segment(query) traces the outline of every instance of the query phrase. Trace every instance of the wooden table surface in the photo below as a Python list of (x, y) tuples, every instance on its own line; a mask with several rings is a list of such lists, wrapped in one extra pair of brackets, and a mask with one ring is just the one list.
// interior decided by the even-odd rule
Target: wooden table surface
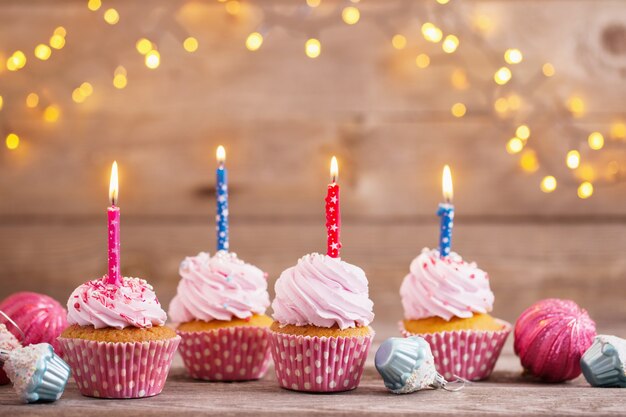
[(208, 383), (187, 378), (179, 357), (176, 358), (168, 380), (162, 393), (156, 397), (132, 400), (107, 400), (81, 397), (74, 382), (70, 382), (61, 400), (53, 404), (24, 405), (19, 403), (10, 386), (0, 387), (0, 416), (95, 416), (116, 414), (124, 417), (141, 416), (155, 416), (210, 415), (229, 416), (252, 415), (256, 416), (275, 415), (414, 415), (418, 414), (447, 416), (484, 414), (493, 415), (626, 415), (626, 390), (591, 388), (582, 377), (570, 382), (561, 384), (545, 384), (522, 377), (518, 359), (513, 355), (511, 339), (507, 341), (494, 373), (489, 380), (468, 385), (461, 392), (448, 392), (441, 390), (431, 390), (400, 396), (389, 393), (385, 388), (372, 363), (376, 346), (372, 349), (367, 367), (360, 386), (352, 392), (329, 394), (306, 394), (293, 392), (279, 388), (272, 368), (263, 380), (243, 383)]

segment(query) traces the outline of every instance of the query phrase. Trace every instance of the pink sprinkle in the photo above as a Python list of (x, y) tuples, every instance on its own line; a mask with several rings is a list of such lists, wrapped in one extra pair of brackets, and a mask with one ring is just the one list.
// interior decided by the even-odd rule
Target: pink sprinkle
[(443, 303), (445, 306), (449, 305), (448, 301), (445, 301), (444, 299)]
[(471, 274), (470, 277), (471, 279), (475, 279), (475, 274)]
[(74, 308), (78, 310), (80, 309), (80, 305), (78, 302), (74, 304)]
[(428, 264), (427, 263), (423, 263), (423, 268), (427, 269), (428, 268)]

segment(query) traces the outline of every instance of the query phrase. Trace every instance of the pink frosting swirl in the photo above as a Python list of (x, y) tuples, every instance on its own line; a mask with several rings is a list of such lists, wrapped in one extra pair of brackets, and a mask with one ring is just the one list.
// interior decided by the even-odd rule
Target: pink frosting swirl
[(420, 319), (437, 316), (449, 321), (453, 317), (467, 318), (472, 317), (474, 313), (489, 313), (493, 308), (494, 296), (490, 288), (488, 274), (478, 268), (476, 264), (466, 262), (457, 254), (453, 252), (446, 258), (442, 259), (438, 250), (425, 248), (420, 255), (413, 260), (410, 266), (410, 273), (405, 277), (400, 289), (400, 293), (406, 319)]
[(152, 286), (142, 279), (123, 277), (121, 286), (106, 283), (106, 277), (103, 278), (89, 281), (75, 289), (67, 302), (68, 314), (68, 323), (83, 326), (93, 325), (96, 329), (109, 327), (121, 329), (132, 326), (142, 328), (164, 325), (167, 317), (158, 300)]
[(201, 320), (205, 321), (218, 320), (228, 321), (234, 318), (246, 319), (255, 314), (264, 314), (270, 304), (266, 274), (258, 268), (239, 259), (235, 253), (219, 251), (212, 258), (208, 253), (202, 252), (194, 257), (188, 257), (181, 263), (179, 271), (181, 279), (178, 285), (177, 294), (170, 303), (169, 314), (173, 321), (179, 323), (194, 320)]
[(290, 324), (299, 326), (310, 325), (327, 328), (336, 325), (341, 329), (369, 325), (374, 318), (373, 309), (373, 303), (369, 298), (367, 277), (362, 269), (339, 259), (316, 253), (312, 253), (301, 258), (295, 266), (287, 269), (280, 276), (275, 285), (276, 297), (272, 304), (275, 320), (284, 325)]

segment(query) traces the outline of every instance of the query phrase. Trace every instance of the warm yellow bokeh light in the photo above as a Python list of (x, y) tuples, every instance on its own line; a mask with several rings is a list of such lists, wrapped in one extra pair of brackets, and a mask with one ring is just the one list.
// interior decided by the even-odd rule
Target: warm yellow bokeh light
[(455, 103), (451, 108), (451, 112), (453, 116), (459, 118), (463, 117), (466, 113), (467, 110), (465, 105), (464, 104), (459, 102), (460, 103)]
[(342, 18), (345, 23), (349, 25), (353, 25), (357, 23), (359, 21), (360, 17), (360, 12), (358, 8), (351, 6), (347, 7), (345, 7), (342, 11)]
[(610, 134), (613, 139), (625, 139), (626, 137), (626, 123), (619, 121), (621, 122), (614, 122), (611, 126), (610, 130)]
[(104, 17), (105, 22), (111, 25), (114, 25), (118, 23), (120, 18), (119, 14), (117, 10), (113, 8), (110, 8), (105, 11), (103, 18)]
[(43, 114), (43, 117), (46, 122), (52, 123), (56, 122), (59, 118), (61, 114), (61, 109), (56, 105), (53, 104), (46, 107)]
[(80, 88), (75, 88), (72, 93), (72, 100), (77, 103), (81, 103), (85, 101), (87, 97), (84, 95)]
[(96, 11), (100, 9), (101, 5), (102, 5), (101, 0), (88, 0), (88, 6), (87, 4), (88, 9), (92, 11)]
[(198, 40), (194, 37), (188, 37), (184, 40), (183, 45), (183, 47), (186, 51), (191, 53), (197, 51), (199, 45)]
[(422, 25), (421, 29), (424, 39), (431, 42), (437, 43), (443, 38), (443, 34), (441, 30), (433, 24), (429, 22), (427, 22)]
[(504, 58), (507, 63), (510, 64), (517, 64), (523, 61), (523, 56), (520, 50), (515, 48), (511, 48), (513, 49), (507, 49), (504, 54)]
[(87, 97), (88, 97), (93, 94), (93, 86), (88, 82), (83, 82), (80, 86), (79, 88), (83, 95)]
[(522, 154), (519, 161), (519, 164), (522, 170), (529, 173), (536, 172), (539, 168), (539, 164), (537, 156), (535, 151), (530, 149), (526, 149)]
[(430, 58), (427, 54), (423, 53), (421, 53), (416, 57), (415, 62), (417, 67), (422, 69), (427, 68), (430, 64)]
[(59, 36), (66, 37), (67, 33), (66, 29), (62, 26), (59, 26), (54, 30), (53, 35), (57, 35)]
[(6, 147), (10, 150), (14, 150), (18, 148), (20, 143), (20, 139), (18, 135), (14, 133), (9, 133), (6, 137), (5, 141)]
[(453, 35), (447, 35), (444, 40), (442, 44), (442, 48), (444, 52), (448, 53), (452, 53), (456, 51), (459, 45), (459, 40), (457, 36)]
[(580, 153), (576, 150), (571, 150), (567, 153), (566, 160), (566, 164), (568, 168), (572, 169), (576, 169), (579, 167), (580, 163)]
[(544, 177), (541, 182), (540, 185), (541, 190), (545, 193), (550, 193), (554, 191), (557, 187), (557, 181), (555, 177), (550, 175)]
[(443, 5), (447, 4), (450, 0), (436, 0), (437, 2), (438, 3)]
[(0, 96), (0, 111), (2, 110), (3, 106), (3, 98), (4, 97)]
[(241, 10), (241, 5), (239, 1), (235, 0), (230, 0), (225, 3), (225, 9), (228, 14), (233, 15), (238, 15)]
[(555, 74), (555, 70), (554, 66), (550, 63), (545, 63), (542, 67), (542, 73), (547, 77), (551, 77)]
[(16, 71), (22, 68), (26, 65), (27, 59), (25, 55), (21, 50), (17, 50), (7, 59), (7, 63), (6, 65), (8, 70), (12, 71)]
[(145, 56), (145, 65), (150, 69), (155, 69), (159, 67), (160, 63), (160, 55), (158, 51), (156, 50), (150, 50)]
[(599, 132), (592, 132), (588, 137), (588, 144), (591, 149), (595, 150), (599, 150), (603, 148), (604, 144), (604, 136)]
[(499, 113), (504, 113), (508, 111), (509, 107), (508, 100), (502, 97), (497, 99), (494, 103), (494, 109)]
[(400, 50), (405, 48), (407, 44), (407, 40), (405, 36), (401, 34), (397, 34), (392, 37), (392, 46), (396, 49)]
[(509, 109), (514, 111), (519, 109), (521, 106), (521, 97), (516, 94), (512, 94), (508, 96), (507, 101)]
[(524, 142), (519, 138), (516, 137), (512, 138), (507, 142), (506, 149), (509, 154), (515, 154), (520, 152), (524, 147)]
[(319, 40), (314, 38), (311, 38), (306, 41), (305, 46), (305, 51), (306, 55), (310, 58), (316, 58), (320, 55), (321, 51), (321, 44)]
[(469, 87), (469, 83), (466, 74), (464, 70), (460, 68), (456, 68), (451, 75), (451, 82), (454, 88), (461, 90), (465, 90)]
[(151, 51), (153, 49), (153, 45), (151, 41), (145, 38), (142, 38), (137, 41), (135, 46), (137, 50), (140, 54), (144, 55)]
[(51, 36), (50, 40), (49, 41), (49, 45), (53, 48), (58, 50), (62, 49), (65, 45), (66, 41), (65, 42), (65, 37), (60, 35), (54, 34), (56, 35)]
[(251, 51), (255, 51), (259, 49), (262, 45), (264, 39), (261, 33), (257, 32), (252, 32), (254, 33), (249, 34), (247, 38), (246, 39), (246, 48)]
[(591, 197), (594, 191), (594, 187), (593, 186), (590, 182), (586, 181), (579, 185), (577, 192), (579, 198), (584, 199)]
[(516, 136), (521, 139), (526, 140), (530, 137), (530, 130), (528, 126), (526, 125), (521, 125), (517, 127), (516, 132)]
[(484, 34), (491, 32), (494, 28), (494, 24), (491, 18), (485, 15), (478, 15), (473, 18), (473, 24), (476, 29)]
[(26, 98), (26, 106), (29, 108), (34, 108), (38, 106), (39, 102), (39, 98), (38, 94), (34, 93), (29, 93)]
[(509, 68), (505, 67), (502, 67), (496, 71), (494, 75), (494, 80), (497, 84), (502, 85), (506, 84), (512, 78), (512, 74)]
[(567, 107), (572, 114), (576, 117), (579, 117), (583, 115), (585, 111), (585, 104), (581, 97), (575, 96), (568, 98), (567, 105)]
[(306, 0), (306, 2), (308, 6), (313, 8), (317, 7), (321, 4), (321, 0)]
[(115, 74), (113, 79), (113, 83), (114, 87), (118, 89), (122, 89), (126, 87), (127, 85), (127, 78), (125, 74)]
[(40, 44), (35, 47), (34, 54), (37, 58), (44, 61), (50, 58), (52, 52), (49, 46), (44, 44)]

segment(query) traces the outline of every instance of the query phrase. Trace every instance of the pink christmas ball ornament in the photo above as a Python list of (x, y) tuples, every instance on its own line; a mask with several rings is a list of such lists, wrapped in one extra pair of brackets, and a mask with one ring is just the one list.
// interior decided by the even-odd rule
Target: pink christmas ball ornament
[(580, 361), (582, 355), (591, 345), (596, 334), (595, 324), (586, 311), (570, 300), (552, 299), (545, 299), (534, 304), (523, 312), (516, 323), (514, 333), (514, 351), (520, 357), (521, 363), (527, 373), (540, 378), (548, 382), (560, 382), (573, 379), (581, 374)]
[(60, 346), (56, 339), (67, 326), (67, 313), (60, 303), (46, 295), (30, 292), (19, 292), (9, 296), (0, 303), (0, 309), (17, 324), (24, 334), (17, 329), (0, 314), (0, 323), (5, 324), (7, 328), (24, 346), (41, 343), (48, 343), (52, 345), (57, 353), (60, 353)]

